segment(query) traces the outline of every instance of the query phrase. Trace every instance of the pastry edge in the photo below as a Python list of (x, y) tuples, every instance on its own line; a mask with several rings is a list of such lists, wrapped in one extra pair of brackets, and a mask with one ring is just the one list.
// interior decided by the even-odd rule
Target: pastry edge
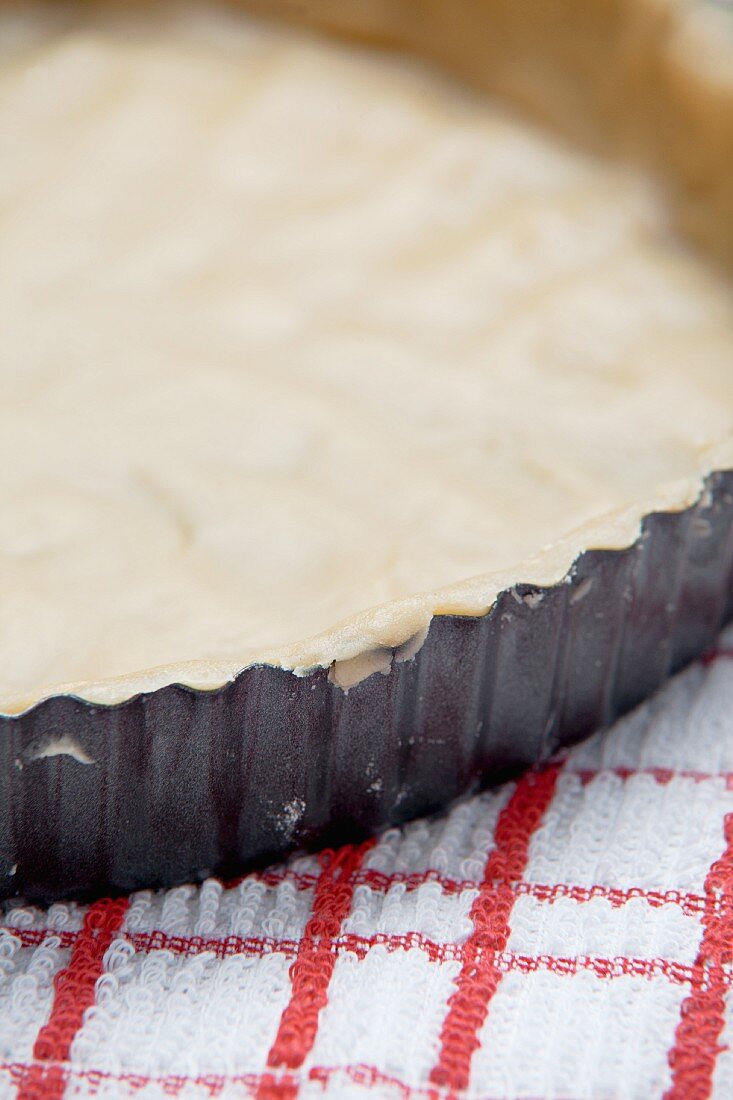
[(588, 550), (627, 550), (640, 537), (643, 520), (652, 513), (684, 511), (705, 496), (705, 480), (712, 474), (733, 468), (733, 436), (701, 448), (696, 469), (690, 476), (660, 485), (654, 493), (631, 505), (602, 514), (507, 570), (478, 575), (452, 584), (374, 606), (346, 618), (329, 629), (292, 644), (256, 652), (236, 662), (197, 660), (165, 664), (95, 681), (79, 681), (42, 685), (37, 690), (0, 697), (0, 715), (19, 716), (51, 697), (62, 695), (77, 697), (93, 705), (115, 707), (136, 696), (151, 693), (173, 684), (195, 691), (206, 692), (220, 689), (249, 667), (266, 665), (303, 677), (319, 669), (331, 669), (329, 679), (336, 688), (345, 692), (373, 674), (389, 674), (393, 661), (410, 660), (416, 655), (434, 617), (444, 615), (480, 617), (489, 613), (502, 593), (527, 585), (543, 590), (570, 581), (575, 561)]

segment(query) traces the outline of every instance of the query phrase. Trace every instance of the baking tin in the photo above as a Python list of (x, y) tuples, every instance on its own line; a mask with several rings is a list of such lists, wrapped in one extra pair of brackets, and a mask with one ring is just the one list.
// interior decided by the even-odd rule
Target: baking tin
[(501, 594), (489, 613), (479, 617), (435, 616), (419, 652), (411, 660), (394, 660), (387, 675), (377, 672), (346, 692), (330, 681), (327, 668), (301, 677), (274, 667), (253, 665), (218, 690), (200, 691), (173, 684), (109, 707), (68, 696), (49, 697), (21, 715), (0, 717), (0, 894), (41, 902), (199, 880), (211, 874), (230, 876), (298, 847), (340, 843), (439, 809), (477, 788), (497, 783), (605, 726), (649, 695), (669, 676), (704, 651), (733, 611), (733, 471), (711, 473), (697, 502), (685, 510), (647, 515), (636, 543), (623, 550), (590, 550), (580, 555), (562, 583), (546, 588), (519, 584)]

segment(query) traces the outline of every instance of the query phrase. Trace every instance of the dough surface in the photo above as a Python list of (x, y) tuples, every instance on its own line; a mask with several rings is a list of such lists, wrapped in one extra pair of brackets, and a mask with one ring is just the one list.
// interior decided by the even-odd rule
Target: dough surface
[[(17, 711), (56, 685), (140, 676), (82, 694), (111, 701), (170, 678), (209, 687), (256, 659), (298, 669), (353, 657), (377, 642), (398, 645), (424, 626), (432, 610), (485, 610), (506, 574), (581, 525), (620, 509), (620, 544), (663, 485), (684, 479), (674, 504), (690, 499), (710, 442), (729, 437), (733, 418), (733, 303), (726, 279), (671, 236), (654, 189), (641, 177), (583, 154), (414, 63), (316, 39), (235, 13), (197, 7), (140, 13), (80, 12), (63, 7), (0, 12), (0, 380), (0, 707)], [(360, 618), (319, 642), (299, 643), (360, 612), (397, 599), (404, 604)], [(547, 576), (560, 577), (573, 558), (545, 556)]]

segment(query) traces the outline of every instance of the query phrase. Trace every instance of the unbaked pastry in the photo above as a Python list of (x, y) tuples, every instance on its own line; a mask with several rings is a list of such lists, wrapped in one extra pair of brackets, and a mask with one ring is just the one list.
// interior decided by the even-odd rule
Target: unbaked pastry
[[(335, 664), (334, 682), (346, 686), (373, 668), (361, 655), (421, 637), (433, 613), (481, 614), (513, 582), (557, 582), (584, 547), (629, 545), (649, 509), (686, 506), (699, 493), (701, 473), (733, 464), (733, 303), (725, 274), (671, 233), (657, 186), (637, 170), (597, 158), (416, 62), (318, 38), (216, 8), (88, 9), (7, 8), (0, 16), (0, 330), (3, 334), (0, 457), (0, 708), (16, 712), (62, 687), (109, 703), (172, 681), (214, 688), (254, 661), (300, 671)], [(696, 192), (685, 175), (688, 160), (664, 141), (649, 159), (677, 182), (678, 212), (693, 235), (727, 256), (726, 186), (710, 169)], [(695, 103), (708, 99), (731, 112), (733, 67), (717, 64), (720, 37), (695, 24), (685, 35), (709, 35), (709, 53), (694, 53)], [(617, 152), (638, 147), (640, 127), (614, 127)], [(564, 97), (550, 81), (545, 112), (557, 117)], [(370, 5), (348, 3), (338, 11), (362, 16)], [(721, 148), (733, 168), (732, 130)], [(676, 94), (687, 105), (678, 59)], [(719, 232), (702, 212), (717, 211)]]

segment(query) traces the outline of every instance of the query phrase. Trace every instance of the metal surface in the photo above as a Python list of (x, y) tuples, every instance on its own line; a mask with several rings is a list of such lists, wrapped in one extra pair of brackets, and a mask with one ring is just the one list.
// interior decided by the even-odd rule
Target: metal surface
[(546, 590), (520, 585), (502, 594), (490, 612), (482, 617), (437, 616), (417, 657), (368, 678), (345, 693), (329, 682), (327, 669), (302, 677), (267, 666), (250, 667), (221, 689), (203, 693), (173, 684), (109, 708), (68, 696), (51, 697), (20, 716), (0, 717), (0, 897), (18, 895), (41, 902), (197, 880), (213, 872), (229, 876), (297, 847), (336, 843), (439, 809), (469, 791), (499, 781), (615, 720), (708, 646), (733, 610), (733, 472), (711, 474), (699, 502), (683, 512), (648, 515), (638, 541), (627, 550), (590, 550), (579, 557), (564, 582)]

